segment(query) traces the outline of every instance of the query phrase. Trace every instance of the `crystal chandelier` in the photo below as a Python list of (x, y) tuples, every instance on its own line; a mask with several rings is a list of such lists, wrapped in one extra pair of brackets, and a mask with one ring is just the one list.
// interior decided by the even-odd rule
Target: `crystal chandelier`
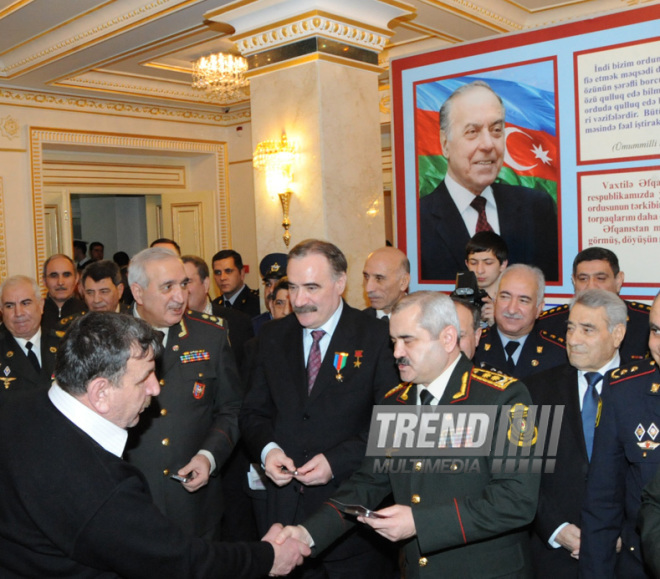
[(248, 67), (246, 58), (225, 53), (219, 53), (203, 57), (193, 63), (193, 88), (205, 90), (215, 99), (222, 103), (234, 102), (246, 97), (248, 82), (244, 75)]

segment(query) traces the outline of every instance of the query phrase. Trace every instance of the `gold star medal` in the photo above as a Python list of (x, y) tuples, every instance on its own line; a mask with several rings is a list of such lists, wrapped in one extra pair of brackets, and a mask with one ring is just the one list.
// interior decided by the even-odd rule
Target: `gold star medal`
[(359, 368), (361, 365), (361, 359), (363, 355), (363, 351), (361, 350), (356, 350), (354, 354), (354, 355), (356, 359), (354, 362), (354, 367)]

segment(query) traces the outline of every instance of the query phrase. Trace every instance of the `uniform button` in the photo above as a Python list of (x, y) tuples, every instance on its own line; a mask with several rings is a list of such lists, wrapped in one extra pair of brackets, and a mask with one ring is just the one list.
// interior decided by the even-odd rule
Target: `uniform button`
[(417, 461), (414, 466), (415, 470), (416, 471), (418, 472), (422, 470), (423, 465), (422, 461)]
[(645, 450), (643, 453), (643, 458), (646, 458), (647, 457), (647, 453)]
[(198, 377), (200, 377), (200, 378), (204, 376), (204, 374), (200, 372), (199, 374), (198, 372)]
[(164, 469), (163, 471), (163, 475), (166, 476), (168, 476), (170, 472), (169, 469)]
[(160, 415), (162, 416), (166, 416), (167, 414), (167, 409), (164, 408), (160, 410)]
[(162, 445), (165, 446), (169, 446), (170, 442), (169, 438), (164, 438), (162, 441)]
[(428, 559), (425, 557), (421, 557), (419, 560), (419, 565), (420, 567), (424, 567), (427, 566), (428, 562)]
[(165, 384), (165, 380), (163, 379), (162, 379), (159, 381), (159, 385), (162, 386), (166, 385)]
[(413, 494), (411, 498), (412, 505), (413, 504), (419, 504), (421, 501), (421, 497), (417, 494)]
[(635, 550), (634, 546), (631, 546), (630, 549), (631, 552), (634, 552)]

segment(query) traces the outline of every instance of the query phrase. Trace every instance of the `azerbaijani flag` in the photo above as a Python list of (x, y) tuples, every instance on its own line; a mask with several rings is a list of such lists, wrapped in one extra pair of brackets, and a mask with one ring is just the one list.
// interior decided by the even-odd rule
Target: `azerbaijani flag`
[(506, 109), (506, 150), (504, 164), (496, 181), (547, 191), (557, 203), (557, 185), (559, 178), (559, 156), (556, 130), (555, 93), (528, 84), (501, 79), (471, 76), (420, 84), (416, 86), (415, 129), (416, 154), (418, 161), (419, 193), (420, 198), (432, 192), (443, 179), (447, 169), (447, 160), (442, 154), (439, 129), (439, 109), (448, 96), (460, 86), (478, 80), (486, 81), (502, 99)]

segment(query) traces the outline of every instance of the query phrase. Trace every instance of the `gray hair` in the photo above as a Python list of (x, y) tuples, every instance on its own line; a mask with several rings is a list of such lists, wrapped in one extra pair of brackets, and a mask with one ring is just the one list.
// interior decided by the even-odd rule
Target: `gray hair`
[(503, 117), (504, 118), (506, 112), (504, 104), (501, 98), (486, 82), (479, 80), (467, 84), (463, 85), (458, 88), (445, 100), (440, 109), (439, 114), (441, 132), (443, 132), (449, 140), (451, 124), (450, 120), (452, 104), (456, 98), (473, 90), (479, 88), (483, 88), (491, 92), (498, 100), (502, 107)]
[(2, 297), (6, 288), (23, 283), (27, 283), (31, 285), (38, 302), (40, 304), (43, 300), (40, 287), (37, 281), (30, 277), (22, 275), (14, 275), (4, 280), (0, 286), (0, 303), (4, 304)]
[(149, 279), (146, 272), (146, 266), (148, 263), (161, 261), (174, 258), (180, 261), (180, 257), (173, 251), (164, 247), (155, 247), (142, 250), (131, 259), (128, 270), (128, 280), (129, 286), (135, 283), (144, 288), (148, 287)]
[(442, 330), (449, 326), (453, 326), (460, 336), (460, 326), (457, 313), (452, 300), (446, 295), (440, 292), (430, 291), (418, 291), (404, 296), (396, 302), (392, 308), (392, 314), (396, 314), (408, 307), (414, 305), (419, 305), (420, 309), (420, 326), (425, 329), (434, 337), (438, 337)]
[(508, 266), (501, 275), (498, 288), (499, 293), (499, 287), (506, 274), (512, 272), (524, 272), (528, 273), (536, 278), (537, 288), (537, 296), (536, 305), (538, 306), (544, 301), (545, 287), (545, 278), (543, 272), (538, 267), (520, 263)]
[(628, 315), (626, 303), (614, 293), (600, 289), (589, 289), (581, 292), (572, 298), (570, 302), (570, 309), (572, 310), (575, 304), (579, 304), (592, 309), (603, 307), (606, 313), (607, 330), (611, 333), (617, 325), (621, 324), (626, 328)]

